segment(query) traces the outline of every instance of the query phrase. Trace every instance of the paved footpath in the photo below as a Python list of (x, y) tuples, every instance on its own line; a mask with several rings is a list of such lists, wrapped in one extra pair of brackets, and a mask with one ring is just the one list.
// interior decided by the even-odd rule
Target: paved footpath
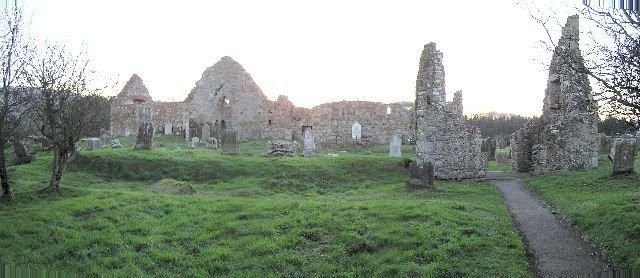
[(582, 239), (578, 231), (542, 203), (539, 198), (527, 189), (523, 180), (524, 176), (513, 173), (490, 173), (488, 177), (498, 188), (528, 250), (537, 277), (571, 277), (596, 274), (609, 271), (610, 267), (607, 259), (602, 255), (598, 249), (587, 243)]

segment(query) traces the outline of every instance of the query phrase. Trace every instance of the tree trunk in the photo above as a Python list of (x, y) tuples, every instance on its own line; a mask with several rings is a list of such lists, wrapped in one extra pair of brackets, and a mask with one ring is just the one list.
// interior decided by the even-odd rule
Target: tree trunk
[(2, 188), (2, 192), (1, 197), (3, 199), (10, 199), (11, 197), (11, 193), (9, 183), (7, 170), (6, 165), (6, 158), (4, 152), (5, 148), (5, 144), (4, 143), (0, 143), (0, 180)]
[(54, 162), (52, 171), (53, 171), (52, 177), (50, 182), (49, 189), (53, 191), (59, 191), (59, 184), (65, 169), (67, 165), (67, 155), (60, 148), (56, 147), (54, 149)]

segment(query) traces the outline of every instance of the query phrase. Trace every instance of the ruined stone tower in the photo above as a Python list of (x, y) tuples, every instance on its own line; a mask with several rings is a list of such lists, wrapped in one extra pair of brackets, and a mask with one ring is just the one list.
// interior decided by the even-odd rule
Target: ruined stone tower
[(569, 17), (566, 24), (562, 30), (562, 35), (554, 51), (549, 70), (549, 76), (544, 101), (542, 117), (531, 122), (512, 136), (512, 152), (514, 171), (533, 171), (536, 175), (550, 172), (596, 168), (598, 164), (597, 103), (593, 98), (587, 74), (580, 71), (584, 68), (584, 61), (579, 48), (579, 17), (575, 15)]
[(416, 133), (417, 139), (416, 148), (418, 165), (422, 165), (426, 162), (432, 162), (435, 177), (441, 179), (452, 179), (456, 180), (482, 178), (486, 176), (486, 159), (481, 153), (481, 139), (479, 129), (475, 127), (467, 127), (462, 108), (462, 93), (459, 91), (455, 93), (453, 102), (446, 102), (445, 79), (445, 74), (442, 62), (442, 53), (436, 49), (435, 43), (430, 43), (425, 46), (421, 56), (416, 85), (416, 114), (417, 128)]

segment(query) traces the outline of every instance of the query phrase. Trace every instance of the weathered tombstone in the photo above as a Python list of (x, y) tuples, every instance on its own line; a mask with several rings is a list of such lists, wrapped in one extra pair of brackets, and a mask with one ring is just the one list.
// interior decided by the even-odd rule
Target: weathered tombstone
[(401, 157), (401, 150), (402, 142), (400, 136), (397, 134), (393, 136), (390, 142), (389, 149), (389, 156), (392, 157)]
[(200, 143), (200, 139), (197, 137), (193, 137), (191, 140), (191, 142), (195, 145), (199, 144)]
[(297, 145), (294, 143), (290, 141), (284, 140), (272, 140), (274, 141), (270, 141), (268, 145), (268, 149), (266, 154), (269, 156), (296, 156), (297, 154)]
[(426, 162), (420, 166), (414, 161), (409, 164), (409, 174), (410, 176), (407, 182), (407, 186), (415, 188), (429, 188), (433, 189), (435, 187), (433, 186), (434, 178), (433, 166), (430, 162)]
[(122, 148), (122, 146), (119, 140), (117, 139), (113, 139), (111, 142), (111, 147), (114, 148)]
[(481, 147), (481, 152), (483, 152), (487, 154), (487, 159), (490, 161), (496, 160), (495, 156), (496, 150), (496, 142), (493, 138), (489, 137), (490, 138), (483, 139)]
[(637, 152), (635, 138), (619, 138), (614, 140), (613, 144), (609, 158), (612, 162), (612, 174), (615, 175), (627, 173), (630, 173), (634, 171), (635, 157)]
[(503, 138), (499, 138), (501, 139), (497, 140), (496, 145), (497, 143), (497, 148), (502, 149), (506, 148), (508, 145), (508, 141)]
[(598, 135), (599, 143), (599, 155), (608, 155), (611, 149), (612, 145), (612, 138), (608, 136), (603, 133), (599, 133)]
[(110, 141), (110, 136), (106, 133), (102, 133), (101, 137), (100, 138), (100, 139), (102, 143), (101, 145), (104, 147), (104, 146), (108, 146), (107, 145)]
[(496, 158), (498, 167), (499, 166), (510, 166), (509, 153), (503, 152), (498, 152), (500, 153), (496, 153)]
[(204, 124), (201, 131), (202, 133), (202, 140), (203, 142), (207, 142), (207, 141), (211, 136), (210, 124), (204, 123)]
[(138, 134), (136, 139), (135, 148), (138, 149), (153, 149), (153, 138), (155, 130), (153, 123), (149, 122), (145, 122), (141, 123), (138, 129)]
[(235, 154), (239, 153), (238, 136), (238, 135), (237, 131), (232, 131), (226, 130), (222, 132), (222, 154)]
[(316, 148), (315, 137), (311, 129), (306, 129), (304, 133), (304, 148), (303, 155), (306, 156), (315, 156), (316, 154)]
[(172, 135), (173, 133), (173, 129), (172, 122), (170, 121), (168, 121), (164, 123), (164, 134), (167, 135)]
[(124, 136), (126, 137), (130, 136), (131, 132), (131, 129), (129, 128), (125, 128), (124, 132), (123, 133)]
[(14, 151), (16, 156), (15, 163), (17, 165), (27, 164), (33, 161), (34, 157), (28, 154), (25, 145), (21, 142), (14, 142), (13, 145)]
[(352, 139), (355, 141), (360, 141), (362, 136), (362, 129), (361, 125), (357, 122), (355, 122), (352, 126)]
[(187, 144), (187, 148), (189, 149), (193, 149), (195, 148), (195, 144), (191, 141), (188, 141)]
[(93, 150), (102, 148), (102, 141), (98, 138), (89, 138), (86, 140), (87, 144), (87, 150), (91, 151)]
[(206, 148), (215, 149), (218, 147), (218, 140), (215, 138), (211, 137), (207, 139), (205, 143)]

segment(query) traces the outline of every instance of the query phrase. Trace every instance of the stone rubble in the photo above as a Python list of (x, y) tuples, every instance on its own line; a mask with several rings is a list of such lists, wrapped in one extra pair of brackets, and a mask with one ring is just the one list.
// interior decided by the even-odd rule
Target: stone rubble
[(297, 156), (297, 145), (292, 142), (293, 141), (283, 140), (272, 140), (274, 141), (270, 141), (268, 145), (267, 156), (276, 156), (274, 157), (283, 156)]

